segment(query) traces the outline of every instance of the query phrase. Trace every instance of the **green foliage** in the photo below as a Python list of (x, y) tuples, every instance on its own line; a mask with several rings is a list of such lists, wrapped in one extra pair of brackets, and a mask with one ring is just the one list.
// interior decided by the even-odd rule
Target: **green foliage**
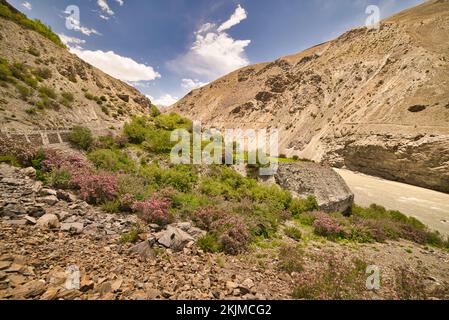
[(176, 165), (166, 169), (160, 168), (156, 163), (151, 165), (144, 165), (140, 170), (139, 175), (151, 181), (151, 184), (160, 188), (164, 188), (171, 187), (178, 191), (187, 193), (191, 191), (193, 187), (196, 183), (198, 179), (197, 175), (194, 168), (190, 166), (184, 165)]
[(0, 163), (6, 163), (8, 164), (16, 167), (20, 167), (20, 164), (16, 157), (13, 155), (4, 155), (0, 156)]
[(284, 230), (284, 231), (287, 236), (294, 240), (299, 241), (302, 239), (302, 235), (301, 231), (297, 228), (293, 227), (289, 227)]
[(50, 99), (55, 99), (57, 98), (57, 94), (53, 88), (46, 86), (41, 86), (39, 89), (40, 96), (42, 97), (46, 97)]
[(52, 78), (52, 73), (50, 69), (48, 68), (38, 68), (32, 71), (32, 73), (36, 76), (42, 79), (46, 79), (47, 80)]
[(54, 33), (49, 26), (44, 25), (39, 19), (33, 20), (28, 19), (27, 16), (19, 12), (14, 12), (7, 6), (3, 4), (0, 4), (0, 16), (6, 19), (12, 20), (20, 25), (25, 28), (33, 30), (37, 32), (45, 37), (60, 47), (65, 49), (65, 46), (60, 39), (59, 36)]
[(71, 107), (74, 101), (74, 95), (72, 93), (68, 92), (63, 92), (61, 95), (61, 102), (64, 106), (69, 107)]
[(306, 199), (293, 199), (290, 204), (289, 208), (288, 208), (294, 217), (297, 217), (302, 214), (306, 212), (310, 212), (319, 210), (320, 208), (315, 198), (310, 196)]
[(102, 205), (102, 208), (105, 212), (110, 213), (120, 213), (121, 211), (121, 204), (119, 200), (112, 200), (114, 201), (109, 201)]
[(200, 208), (207, 206), (210, 202), (209, 198), (205, 196), (194, 193), (183, 193), (177, 192), (172, 195), (171, 198), (173, 206), (177, 211), (181, 217), (187, 218), (191, 218), (194, 212)]
[(166, 114), (161, 114), (157, 116), (154, 118), (154, 122), (157, 128), (165, 130), (172, 131), (176, 129), (191, 129), (193, 124), (191, 123), (193, 122), (176, 114), (172, 113), (168, 115)]
[(91, 130), (87, 128), (81, 126), (78, 126), (74, 127), (70, 135), (69, 139), (72, 145), (76, 148), (87, 151), (91, 146), (94, 140)]
[(303, 263), (304, 263), (303, 258), (303, 250), (299, 247), (292, 247), (281, 247), (279, 255), (279, 263), (278, 265), (279, 269), (290, 274), (294, 272), (300, 273), (304, 270)]
[(24, 111), (29, 115), (32, 116), (37, 115), (37, 108), (33, 107), (29, 108)]
[(159, 109), (155, 105), (151, 105), (150, 110), (150, 116), (154, 118), (155, 117), (159, 116), (161, 113)]
[(45, 183), (50, 186), (54, 188), (65, 189), (69, 189), (71, 185), (70, 184), (72, 177), (69, 171), (60, 169), (53, 169), (52, 171), (46, 174), (45, 173), (44, 179)]
[(28, 98), (32, 96), (32, 92), (29, 88), (19, 84), (16, 84), (16, 88), (19, 93), (20, 97), (23, 101), (28, 101)]
[(204, 252), (215, 253), (221, 252), (222, 250), (221, 246), (217, 239), (216, 235), (208, 233), (208, 234), (199, 239), (197, 242), (198, 247), (204, 251)]
[(26, 51), (30, 54), (36, 57), (39, 57), (40, 55), (40, 53), (38, 49), (34, 47), (31, 47)]
[(9, 67), (8, 62), (6, 59), (0, 58), (0, 81), (11, 81), (11, 78), (13, 75)]
[(126, 243), (136, 243), (139, 239), (139, 235), (143, 233), (144, 232), (140, 225), (135, 225), (130, 231), (122, 235), (119, 241), (119, 242), (123, 244)]
[(104, 149), (101, 149), (90, 152), (87, 158), (94, 164), (97, 169), (100, 169), (115, 172), (119, 172), (130, 173), (136, 171), (136, 166), (134, 162), (127, 154), (122, 151), (118, 150)]
[(93, 101), (95, 100), (95, 96), (92, 94), (88, 92), (86, 92), (84, 96), (89, 100)]

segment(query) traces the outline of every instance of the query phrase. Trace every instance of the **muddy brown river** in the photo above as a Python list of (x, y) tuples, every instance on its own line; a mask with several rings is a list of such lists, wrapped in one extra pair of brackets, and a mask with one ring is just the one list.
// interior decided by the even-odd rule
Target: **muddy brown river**
[(396, 182), (386, 180), (346, 170), (335, 169), (344, 179), (355, 194), (355, 203), (361, 206), (366, 207), (373, 203), (383, 206), (391, 210), (398, 210), (407, 215), (417, 218), (434, 230), (438, 230), (443, 234), (449, 235), (449, 194), (442, 193), (418, 187)]

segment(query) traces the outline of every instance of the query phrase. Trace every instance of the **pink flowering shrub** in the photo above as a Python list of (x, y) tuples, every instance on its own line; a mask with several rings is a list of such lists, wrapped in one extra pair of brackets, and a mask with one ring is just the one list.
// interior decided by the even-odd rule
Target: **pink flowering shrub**
[(93, 204), (103, 204), (107, 202), (115, 199), (118, 193), (118, 185), (116, 176), (112, 174), (104, 173), (98, 174), (88, 174), (76, 175), (73, 179), (74, 184), (79, 188), (82, 198), (87, 202)]
[(200, 228), (204, 230), (211, 231), (213, 231), (213, 224), (220, 219), (223, 215), (223, 214), (219, 212), (216, 208), (212, 207), (203, 207), (205, 208), (201, 208), (196, 211), (193, 219), (196, 225)]
[(217, 239), (217, 243), (221, 250), (227, 254), (236, 255), (247, 250), (248, 246), (251, 241), (251, 233), (245, 220), (238, 216), (221, 212), (213, 207), (205, 207), (196, 211), (194, 221), (199, 228), (206, 230)]
[(237, 216), (232, 216), (219, 220), (214, 223), (214, 227), (218, 230), (223, 230), (221, 234), (218, 239), (219, 243), (226, 254), (235, 255), (239, 254), (246, 251), (251, 240), (251, 235), (247, 226), (244, 220)]
[(9, 157), (15, 160), (21, 165), (26, 166), (30, 166), (33, 159), (37, 156), (38, 150), (28, 143), (18, 143), (18, 142), (3, 136), (0, 136), (0, 157), (4, 158)]
[(158, 195), (154, 194), (151, 198), (147, 200), (134, 203), (132, 209), (138, 213), (141, 219), (148, 223), (155, 223), (159, 225), (167, 225), (170, 221), (170, 215), (169, 210), (172, 204), (170, 200), (162, 198)]
[(89, 175), (89, 173), (92, 169), (92, 167), (85, 158), (81, 155), (73, 153), (70, 153), (52, 149), (46, 149), (45, 152), (45, 158), (41, 164), (41, 168), (43, 172), (49, 172), (55, 169), (59, 170), (63, 170), (67, 171), (75, 178), (82, 175)]
[(313, 223), (313, 226), (317, 235), (323, 236), (331, 239), (335, 239), (341, 237), (345, 237), (346, 233), (345, 230), (339, 223), (336, 219), (325, 213), (320, 212), (313, 213), (315, 219)]

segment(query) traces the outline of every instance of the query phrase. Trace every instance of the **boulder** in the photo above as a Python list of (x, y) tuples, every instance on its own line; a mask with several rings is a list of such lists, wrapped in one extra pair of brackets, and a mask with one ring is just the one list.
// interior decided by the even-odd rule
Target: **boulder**
[(137, 254), (146, 261), (155, 257), (155, 254), (152, 248), (154, 244), (149, 240), (147, 240), (130, 248), (129, 251), (130, 254)]
[(310, 162), (299, 162), (289, 164), (280, 164), (277, 172), (275, 176), (276, 183), (283, 188), (290, 191), (295, 196), (301, 198), (305, 198), (309, 196), (315, 197), (322, 211), (329, 212), (349, 213), (354, 202), (354, 195), (341, 176), (330, 167)]
[(51, 206), (56, 204), (59, 200), (58, 199), (55, 195), (51, 195), (40, 199), (41, 202), (47, 204)]
[(35, 178), (36, 176), (36, 170), (32, 167), (27, 167), (29, 168), (22, 169), (22, 173), (26, 176), (30, 177), (31, 178)]
[(194, 238), (184, 231), (178, 228), (172, 226), (168, 226), (166, 230), (161, 232), (157, 235), (157, 239), (158, 243), (167, 248), (171, 249), (175, 251), (182, 251), (185, 246), (189, 243), (195, 241)]
[(80, 222), (74, 222), (72, 223), (62, 223), (61, 226), (61, 231), (69, 232), (72, 234), (80, 234), (83, 232), (84, 228), (84, 224)]
[(59, 228), (60, 224), (57, 216), (53, 214), (45, 214), (45, 215), (38, 219), (36, 224), (39, 228), (44, 229), (55, 229)]

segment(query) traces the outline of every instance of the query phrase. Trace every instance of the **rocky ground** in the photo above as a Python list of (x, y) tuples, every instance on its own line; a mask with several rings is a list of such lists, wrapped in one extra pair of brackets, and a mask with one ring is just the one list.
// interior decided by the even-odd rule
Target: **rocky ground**
[[(130, 299), (291, 299), (295, 276), (279, 270), (278, 248), (280, 244), (298, 244), (285, 238), (272, 240), (261, 246), (255, 246), (246, 254), (237, 257), (205, 253), (196, 247), (195, 241), (203, 232), (187, 223), (174, 224), (161, 231), (157, 226), (148, 226), (137, 245), (119, 242), (121, 235), (131, 230), (138, 221), (136, 217), (107, 214), (78, 199), (72, 194), (45, 188), (33, 178), (35, 173), (32, 169), (18, 169), (5, 165), (0, 165), (0, 299), (20, 299), (65, 300), (80, 299), (101, 300)], [(309, 253), (331, 252), (337, 257), (358, 257), (381, 266), (386, 271), (382, 278), (386, 286), (380, 292), (367, 294), (364, 298), (381, 298), (390, 297), (391, 270), (397, 266), (406, 264), (407, 270), (420, 273), (425, 282), (429, 298), (441, 298), (445, 295), (433, 296), (433, 292), (444, 292), (448, 289), (449, 254), (407, 242), (396, 242), (372, 245), (339, 244), (324, 241), (303, 241), (304, 250)]]

